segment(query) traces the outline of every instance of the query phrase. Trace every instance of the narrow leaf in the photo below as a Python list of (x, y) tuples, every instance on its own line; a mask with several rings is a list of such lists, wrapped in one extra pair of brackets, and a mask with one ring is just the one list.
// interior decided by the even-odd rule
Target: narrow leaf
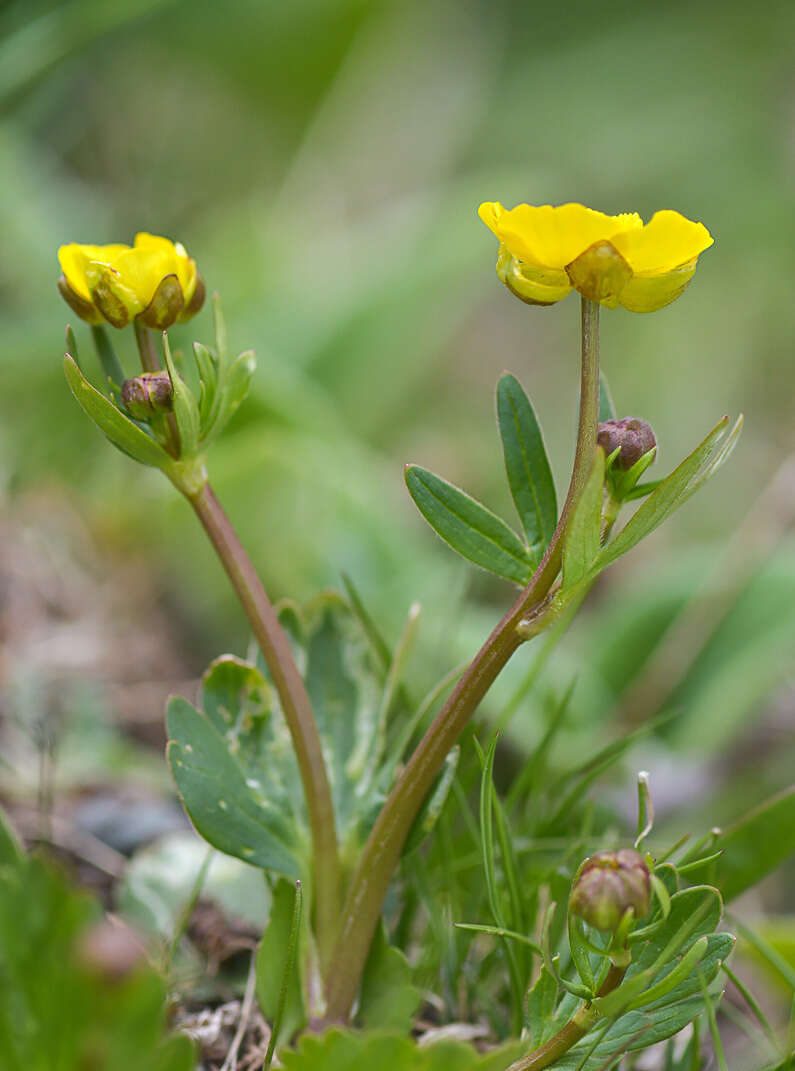
[(173, 393), (174, 415), (179, 433), (180, 443), (180, 457), (184, 458), (195, 454), (199, 439), (200, 425), (199, 407), (192, 392), (185, 381), (179, 374), (174, 363), (166, 333), (163, 332), (163, 348), (166, 366), (170, 377)]
[(606, 376), (600, 369), (599, 408), (599, 412), (598, 421), (602, 423), (616, 418), (616, 412)]
[(598, 560), (599, 569), (603, 568), (615, 561), (654, 530), (686, 499), (689, 487), (713, 456), (728, 424), (728, 417), (723, 417), (698, 447), (653, 491), (615, 539), (604, 548)]
[(602, 505), (605, 474), (605, 456), (602, 448), (597, 448), (589, 477), (566, 531), (563, 555), (563, 590), (572, 589), (589, 574), (599, 555)]
[(261, 1010), (273, 1025), (269, 1055), (270, 1059), (266, 1058), (265, 1067), (269, 1066), (276, 1043), (287, 1039), (307, 1021), (300, 967), (302, 957), (296, 958), (296, 950), (300, 942), (301, 932), (302, 892), (300, 883), (279, 879), (273, 890), (270, 918), (257, 951), (256, 960), (256, 994)]
[(557, 522), (557, 504), (555, 487), (540, 427), (531, 403), (517, 379), (509, 373), (504, 373), (499, 381), (497, 391), (497, 411), (506, 471), (512, 496), (535, 563), (539, 562), (554, 532)]
[(64, 360), (64, 368), (67, 380), (74, 396), (85, 412), (115, 446), (138, 462), (154, 467), (163, 468), (171, 462), (169, 455), (139, 427), (130, 420), (111, 402), (88, 382), (71, 356), (67, 354)]
[(438, 535), (463, 557), (484, 569), (521, 585), (527, 582), (533, 570), (533, 563), (526, 548), (513, 531), (498, 517), (474, 499), (443, 479), (418, 466), (407, 466), (405, 477), (408, 490), (419, 510)]
[(118, 391), (121, 387), (125, 379), (124, 373), (113, 346), (108, 336), (107, 330), (101, 325), (91, 325), (92, 339), (106, 380)]

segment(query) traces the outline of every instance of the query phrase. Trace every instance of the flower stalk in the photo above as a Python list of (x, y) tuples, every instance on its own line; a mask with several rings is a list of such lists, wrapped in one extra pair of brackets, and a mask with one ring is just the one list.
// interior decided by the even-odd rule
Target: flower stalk
[(200, 489), (186, 495), (213, 546), (242, 605), (264, 657), (280, 700), (295, 750), (305, 796), (313, 844), (315, 924), (321, 970), (328, 964), (336, 933), (340, 907), (340, 872), (333, 803), (319, 736), (309, 696), (292, 654), (287, 638), (256, 571), (234, 529), (206, 479)]
[[(596, 444), (599, 402), (599, 304), (582, 298), (582, 359), (578, 437), (568, 494), (553, 537), (533, 578), (479, 650), (414, 752), (381, 811), (367, 841), (347, 895), (337, 944), (328, 974), (327, 1015), (330, 1020), (347, 1019), (357, 993), (363, 968), (383, 903), (412, 824), (450, 751), (493, 683), (519, 646), (550, 623), (554, 615), (548, 597), (561, 568), (564, 534), (588, 478)], [(532, 620), (532, 628), (523, 627)]]

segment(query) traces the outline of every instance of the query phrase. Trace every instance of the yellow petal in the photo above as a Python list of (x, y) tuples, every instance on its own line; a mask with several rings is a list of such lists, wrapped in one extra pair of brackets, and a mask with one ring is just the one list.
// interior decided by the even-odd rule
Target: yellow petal
[(175, 273), (174, 257), (167, 248), (139, 247), (128, 250), (116, 259), (115, 268), (124, 286), (135, 294), (140, 306), (137, 311), (139, 312), (149, 304), (162, 279), (167, 275)]
[(175, 243), (164, 237), (151, 234), (147, 232), (139, 232), (135, 237), (134, 245), (136, 249), (156, 250), (167, 256), (168, 270), (165, 274), (176, 274), (180, 284), (186, 303), (190, 302), (196, 287), (196, 268), (195, 261), (189, 257), (182, 243)]
[(653, 273), (635, 275), (622, 290), (620, 297), (620, 305), (634, 312), (651, 312), (663, 307), (677, 298), (687, 286), (695, 273), (696, 258), (667, 272)]
[(505, 210), (500, 202), (483, 202), (478, 209), (478, 214), (480, 218), (498, 238), (499, 236), (499, 220)]
[(551, 268), (563, 269), (596, 242), (612, 240), (615, 235), (643, 227), (641, 219), (635, 212), (612, 216), (595, 211), (577, 203), (569, 203), (559, 206), (533, 206), (522, 204), (502, 213), (495, 220), (498, 236), (515, 256), (524, 262)]
[(635, 274), (666, 272), (692, 261), (714, 242), (706, 227), (699, 222), (693, 222), (675, 211), (664, 210), (656, 213), (648, 223), (640, 229), (627, 231), (616, 235), (612, 243), (627, 261)]
[(64, 275), (71, 289), (81, 298), (86, 301), (91, 301), (90, 289), (86, 279), (86, 267), (90, 261), (110, 263), (122, 252), (130, 248), (125, 244), (93, 245), (74, 243), (70, 243), (60, 247), (58, 251), (58, 259)]

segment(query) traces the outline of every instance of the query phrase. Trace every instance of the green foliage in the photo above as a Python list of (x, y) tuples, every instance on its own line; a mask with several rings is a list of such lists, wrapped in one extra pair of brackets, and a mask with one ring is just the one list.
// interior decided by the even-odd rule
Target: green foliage
[(273, 887), (270, 917), (257, 950), (256, 965), (256, 994), (262, 1012), (275, 1027), (277, 1032), (276, 1042), (292, 1037), (306, 1022), (308, 1018), (304, 997), (304, 984), (302, 980), (306, 958), (306, 927), (300, 927), (298, 936), (294, 933), (295, 925), (296, 886), (290, 881), (278, 879)]
[(420, 994), (411, 981), (411, 969), (403, 951), (389, 944), (385, 928), (382, 923), (376, 930), (363, 975), (358, 1014), (357, 1018), (365, 1028), (399, 1030), (406, 1034), (410, 1032), (414, 1016), (420, 1003)]
[(440, 477), (416, 465), (407, 466), (405, 475), (407, 487), (419, 510), (441, 538), (466, 559), (494, 574), (524, 586), (538, 565), (557, 525), (557, 505), (555, 488), (540, 427), (531, 403), (515, 376), (505, 372), (497, 386), (497, 415), (508, 485), (527, 540), (523, 542), (507, 524), (476, 500)]
[(79, 954), (79, 943), (100, 916), (99, 907), (83, 894), (73, 891), (59, 872), (41, 858), (25, 858), (15, 851), (11, 859), (4, 851), (0, 866), (0, 1027), (3, 1067), (9, 1071), (81, 1071), (97, 1065), (108, 1071), (130, 1071), (145, 1066), (157, 1071), (194, 1071), (195, 1059), (193, 1043), (185, 1036), (165, 1037), (166, 985), (149, 967), (140, 966), (123, 978), (111, 980), (83, 961)]
[(554, 532), (557, 522), (557, 503), (555, 487), (540, 428), (532, 404), (516, 378), (506, 371), (499, 380), (497, 390), (497, 412), (506, 472), (510, 489), (535, 566), (539, 562)]
[(441, 538), (466, 559), (499, 576), (521, 585), (526, 583), (532, 573), (533, 562), (524, 544), (508, 525), (476, 500), (440, 477), (416, 465), (407, 466), (405, 477), (408, 490), (421, 513)]
[(294, 1052), (283, 1052), (280, 1057), (287, 1071), (317, 1071), (322, 1067), (324, 1071), (371, 1071), (375, 1066), (381, 1071), (502, 1071), (521, 1051), (516, 1042), (486, 1054), (480, 1054), (471, 1046), (455, 1042), (441, 1041), (421, 1047), (408, 1038), (383, 1032), (353, 1033), (333, 1028), (320, 1037), (307, 1035), (301, 1039)]
[(112, 443), (123, 452), (142, 464), (159, 468), (165, 468), (171, 460), (163, 448), (143, 430), (125, 415), (110, 401), (89, 383), (71, 356), (67, 354), (64, 359), (64, 369), (71, 391), (83, 410)]
[(795, 788), (790, 788), (765, 801), (716, 836), (711, 849), (720, 855), (711, 861), (689, 871), (690, 880), (707, 879), (718, 888), (726, 901), (733, 899), (759, 882), (795, 852)]

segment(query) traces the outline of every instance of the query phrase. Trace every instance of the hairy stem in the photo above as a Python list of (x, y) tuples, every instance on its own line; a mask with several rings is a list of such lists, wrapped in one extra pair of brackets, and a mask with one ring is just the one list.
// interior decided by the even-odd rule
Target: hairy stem
[[(511, 1064), (507, 1071), (541, 1071), (551, 1065), (587, 1034), (599, 1017), (599, 1013), (590, 1004), (583, 1004), (578, 1010), (556, 1035), (533, 1052)], [(616, 988), (622, 981), (627, 968), (613, 965), (598, 993), (600, 997), (605, 996)]]
[(246, 614), (261, 649), (279, 697), (295, 750), (305, 796), (313, 842), (314, 862), (314, 900), (316, 933), (322, 969), (328, 962), (335, 938), (339, 917), (341, 886), (333, 803), (320, 741), (309, 696), (294, 660), (288, 641), (253, 565), (209, 484), (205, 482), (198, 492), (186, 495), (211, 541)]
[(598, 304), (582, 299), (582, 362), (578, 438), (569, 490), (555, 533), (533, 578), (475, 656), (456, 687), (418, 745), (384, 805), (371, 832), (348, 891), (338, 942), (332, 959), (327, 990), (327, 1017), (332, 1020), (346, 1020), (356, 996), (364, 964), (384, 899), (414, 819), (440, 771), (445, 758), (458, 739), (487, 691), (522, 642), (549, 624), (547, 599), (561, 566), (564, 533), (590, 473), (596, 442), (599, 396)]

